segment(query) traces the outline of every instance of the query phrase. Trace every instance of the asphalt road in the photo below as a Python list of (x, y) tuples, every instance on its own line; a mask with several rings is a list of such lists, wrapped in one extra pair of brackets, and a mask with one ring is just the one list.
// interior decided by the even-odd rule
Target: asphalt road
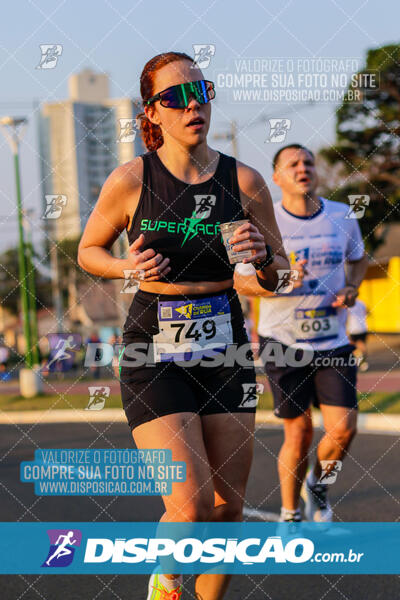
[[(89, 497), (38, 497), (34, 495), (33, 484), (19, 483), (19, 465), (21, 461), (32, 460), (35, 448), (71, 448), (76, 447), (119, 448), (132, 447), (128, 427), (123, 424), (92, 423), (88, 424), (56, 424), (9, 426), (0, 426), (1, 479), (0, 500), (2, 521), (142, 521), (157, 521), (162, 512), (162, 502), (157, 498)], [(396, 521), (400, 517), (399, 438), (392, 435), (360, 434), (356, 439), (337, 482), (329, 489), (336, 520), (351, 521)], [(400, 598), (400, 576), (292, 576), (235, 576), (226, 596), (227, 600), (372, 600)], [(37, 576), (0, 576), (1, 598), (8, 600), (132, 600), (146, 600), (147, 576)], [(279, 492), (276, 468), (276, 458), (282, 439), (282, 431), (276, 427), (257, 430), (254, 461), (247, 493), (247, 505), (269, 512), (279, 512)], [(186, 595), (181, 600), (194, 599), (193, 588), (194, 578), (187, 576), (185, 580)], [(317, 431), (315, 440), (321, 435)]]

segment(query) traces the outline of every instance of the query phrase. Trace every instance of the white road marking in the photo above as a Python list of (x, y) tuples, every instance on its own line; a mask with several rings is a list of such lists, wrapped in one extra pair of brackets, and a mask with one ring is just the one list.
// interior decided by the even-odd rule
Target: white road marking
[(279, 513), (270, 512), (262, 510), (249, 508), (244, 508), (243, 512), (244, 516), (251, 518), (269, 522), (279, 522)]

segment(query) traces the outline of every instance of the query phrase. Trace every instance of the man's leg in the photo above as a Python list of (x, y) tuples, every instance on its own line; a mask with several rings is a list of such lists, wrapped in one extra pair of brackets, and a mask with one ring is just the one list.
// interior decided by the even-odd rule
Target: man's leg
[(314, 378), (316, 391), (324, 423), (325, 433), (317, 448), (317, 458), (312, 471), (307, 478), (303, 491), (306, 503), (305, 514), (307, 519), (317, 521), (332, 521), (333, 515), (327, 494), (329, 486), (321, 478), (321, 461), (327, 460), (332, 461), (331, 468), (335, 468), (335, 461), (343, 459), (356, 432), (357, 412), (356, 377), (357, 372), (356, 367), (350, 360), (351, 354), (342, 356), (344, 364), (337, 364), (336, 357), (332, 357), (332, 366), (318, 368)]
[(314, 468), (315, 479), (319, 480), (321, 476), (321, 460), (342, 460), (344, 457), (356, 433), (357, 415), (357, 410), (345, 407), (325, 405), (321, 404), (320, 407), (324, 424), (325, 434), (318, 445), (317, 452), (317, 458)]
[(282, 504), (282, 514), (286, 511), (295, 511), (299, 506), (300, 492), (306, 473), (308, 460), (307, 459), (308, 452), (312, 439), (313, 432), (311, 416), (311, 410), (307, 409), (302, 415), (292, 419), (284, 419), (284, 442), (281, 448), (278, 458), (278, 469), (280, 481)]

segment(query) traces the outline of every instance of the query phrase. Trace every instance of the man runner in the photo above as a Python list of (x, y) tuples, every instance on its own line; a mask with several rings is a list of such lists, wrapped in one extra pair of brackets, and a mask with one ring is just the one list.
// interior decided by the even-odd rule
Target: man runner
[[(299, 508), (300, 494), (307, 470), (307, 457), (313, 434), (310, 407), (312, 403), (321, 409), (325, 433), (317, 448), (316, 460), (308, 475), (303, 492), (306, 501), (305, 515), (308, 520), (332, 521), (332, 510), (327, 497), (327, 478), (322, 479), (331, 462), (336, 467), (348, 450), (356, 431), (357, 407), (355, 359), (345, 331), (347, 307), (353, 306), (366, 269), (367, 261), (357, 219), (346, 218), (347, 205), (318, 197), (316, 190), (318, 182), (313, 153), (299, 144), (292, 144), (279, 150), (273, 161), (273, 180), (282, 189), (282, 202), (275, 205), (275, 215), (283, 240), (285, 250), (290, 260), (292, 285), (288, 285), (287, 273), (282, 272), (281, 280), (285, 285), (275, 288), (281, 292), (269, 292), (259, 287), (252, 265), (242, 264), (236, 266), (235, 287), (239, 293), (251, 296), (261, 296), (258, 331), (260, 342), (260, 352), (273, 393), (276, 415), (284, 421), (284, 441), (278, 459), (282, 503), (281, 521), (301, 521), (301, 513)], [(299, 350), (294, 356), (294, 348), (304, 345), (312, 350), (306, 353)], [(292, 360), (281, 360), (290, 355)]]

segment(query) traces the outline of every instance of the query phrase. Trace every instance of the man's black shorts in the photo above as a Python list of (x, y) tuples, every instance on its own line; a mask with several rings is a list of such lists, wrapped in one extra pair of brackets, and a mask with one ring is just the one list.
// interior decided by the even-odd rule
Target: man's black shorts
[(352, 334), (348, 335), (349, 339), (351, 343), (354, 343), (358, 341), (366, 342), (368, 334), (368, 332), (364, 332), (362, 333)]
[(256, 409), (256, 401), (254, 397), (256, 380), (252, 354), (244, 325), (243, 315), (237, 293), (232, 287), (222, 292), (192, 295), (188, 298), (180, 295), (160, 295), (139, 290), (134, 297), (124, 328), (123, 342), (125, 349), (120, 358), (120, 363), (129, 362), (126, 345), (132, 343), (151, 343), (154, 335), (159, 332), (157, 317), (157, 304), (159, 300), (190, 300), (226, 294), (226, 299), (230, 308), (233, 343), (239, 346), (246, 345), (248, 361), (246, 367), (236, 363), (232, 365), (206, 366), (199, 365), (187, 366), (173, 362), (158, 362), (153, 365), (145, 364), (137, 367), (133, 363), (120, 365), (120, 383), (123, 406), (131, 429), (139, 425), (165, 415), (183, 412), (191, 412), (204, 415), (228, 412), (243, 413), (254, 413)]
[[(357, 373), (356, 359), (352, 353), (353, 346), (347, 345), (333, 350), (315, 352), (311, 363), (304, 366), (280, 366), (271, 361), (264, 362), (265, 370), (272, 390), (274, 401), (274, 414), (281, 418), (293, 419), (304, 413), (312, 403), (316, 407), (323, 404), (357, 409), (356, 377)], [(279, 342), (270, 338), (264, 338), (260, 336), (260, 356), (268, 343), (278, 344), (282, 351), (281, 356), (285, 354), (287, 347)]]

